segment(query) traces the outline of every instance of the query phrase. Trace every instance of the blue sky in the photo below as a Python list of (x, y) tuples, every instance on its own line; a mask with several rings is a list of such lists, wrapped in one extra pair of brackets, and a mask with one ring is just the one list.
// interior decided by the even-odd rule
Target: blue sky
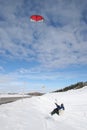
[[(55, 90), (80, 81), (87, 81), (87, 0), (30, 0), (0, 0), (0, 92), (14, 92), (29, 91), (27, 92), (34, 91), (50, 91)], [(34, 14), (42, 15), (44, 18), (44, 22), (35, 23), (30, 21), (30, 16)]]

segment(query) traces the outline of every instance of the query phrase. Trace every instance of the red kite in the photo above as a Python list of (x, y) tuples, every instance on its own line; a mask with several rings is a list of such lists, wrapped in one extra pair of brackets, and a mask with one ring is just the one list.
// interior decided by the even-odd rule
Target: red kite
[(39, 15), (32, 15), (30, 18), (30, 20), (36, 22), (40, 22), (44, 20), (43, 16)]

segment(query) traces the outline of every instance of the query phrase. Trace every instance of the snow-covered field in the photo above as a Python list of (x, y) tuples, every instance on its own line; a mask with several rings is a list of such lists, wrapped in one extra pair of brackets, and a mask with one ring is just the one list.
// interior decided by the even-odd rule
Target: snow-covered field
[[(66, 91), (68, 92), (56, 93), (52, 93), (46, 94), (42, 96), (29, 98), (24, 99), (14, 102), (6, 104), (0, 105), (0, 130), (87, 130), (87, 87), (84, 87), (84, 88), (76, 90)], [(65, 112), (61, 115), (59, 116), (55, 114), (56, 115), (51, 116), (50, 113), (55, 107), (55, 102), (57, 102), (59, 104), (64, 103), (65, 108)]]
[(8, 98), (13, 97), (26, 97), (30, 95), (22, 94), (0, 94), (0, 98), (6, 98), (10, 97)]

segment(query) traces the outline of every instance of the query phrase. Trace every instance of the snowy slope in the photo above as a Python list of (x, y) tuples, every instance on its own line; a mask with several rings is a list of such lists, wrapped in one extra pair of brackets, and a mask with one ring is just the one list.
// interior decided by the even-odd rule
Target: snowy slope
[[(66, 130), (64, 129), (71, 130), (87, 130), (87, 87), (84, 87), (84, 88), (76, 90), (72, 90), (67, 92), (59, 93), (51, 93), (38, 97), (34, 97), (27, 99), (18, 100), (18, 101), (12, 103), (6, 104), (0, 106), (0, 129), (3, 130)], [(60, 116), (55, 115), (51, 116), (50, 115), (49, 113), (55, 108), (55, 102), (60, 103), (58, 104), (64, 103), (65, 107), (65, 112)]]

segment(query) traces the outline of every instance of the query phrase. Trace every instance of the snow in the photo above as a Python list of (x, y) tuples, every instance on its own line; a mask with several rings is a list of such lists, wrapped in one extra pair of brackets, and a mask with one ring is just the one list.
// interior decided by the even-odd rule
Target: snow
[(0, 98), (4, 98), (13, 97), (28, 97), (30, 95), (22, 94), (0, 94)]
[[(3, 130), (66, 130), (64, 129), (71, 130), (87, 130), (87, 86), (83, 88), (76, 90), (71, 90), (66, 92), (58, 93), (49, 93), (42, 96), (35, 97), (17, 100), (16, 102), (0, 105), (0, 129)], [(64, 103), (65, 109), (64, 113), (59, 116), (55, 114), (56, 115), (51, 116), (50, 113), (55, 107), (55, 102), (56, 102), (59, 104)]]

